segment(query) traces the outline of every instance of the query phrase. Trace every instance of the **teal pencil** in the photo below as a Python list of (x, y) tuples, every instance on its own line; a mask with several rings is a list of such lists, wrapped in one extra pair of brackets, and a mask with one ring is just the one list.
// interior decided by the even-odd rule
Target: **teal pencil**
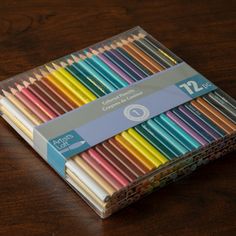
[(167, 142), (171, 145), (174, 150), (175, 148), (178, 153), (178, 156), (185, 154), (189, 151), (182, 145), (177, 141), (162, 128), (157, 122), (150, 119), (150, 120), (147, 121), (147, 123), (153, 130), (157, 135), (161, 135), (166, 141)]

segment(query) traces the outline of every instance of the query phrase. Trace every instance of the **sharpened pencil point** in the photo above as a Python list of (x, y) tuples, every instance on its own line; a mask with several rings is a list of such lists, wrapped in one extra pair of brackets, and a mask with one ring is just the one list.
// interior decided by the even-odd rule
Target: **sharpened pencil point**
[(67, 59), (68, 64), (71, 65), (75, 62), (71, 59)]
[(47, 65), (45, 66), (46, 68), (49, 72), (50, 73), (52, 73), (56, 70), (52, 68)]
[(139, 33), (138, 36), (142, 38), (146, 37), (145, 36), (145, 34), (141, 33)]
[(132, 36), (134, 40), (138, 40), (140, 37), (134, 34), (132, 34)]
[(90, 58), (94, 55), (93, 54), (89, 52), (85, 52), (86, 56)]
[(85, 60), (87, 57), (82, 54), (78, 54), (79, 58), (82, 58), (80, 59)]
[(90, 50), (94, 55), (98, 55), (99, 53), (97, 50), (90, 48)]
[(134, 40), (133, 38), (129, 37), (128, 36), (128, 41), (131, 42), (135, 41)]
[(72, 54), (71, 56), (75, 62), (78, 62), (79, 61), (79, 57), (76, 56)]
[(98, 50), (100, 53), (104, 53), (105, 49), (101, 48), (98, 48)]
[(61, 66), (64, 68), (68, 66), (68, 64), (64, 62), (60, 62)]
[(2, 91), (5, 97), (7, 97), (11, 95), (10, 93), (3, 89), (2, 90)]
[(118, 42), (116, 43), (118, 47), (122, 47), (122, 43)]
[(15, 88), (9, 87), (9, 89), (13, 95), (17, 93), (17, 90)]
[(43, 77), (47, 77), (48, 73), (41, 69), (39, 69)]
[(27, 88), (30, 84), (29, 82), (25, 81), (23, 81), (23, 85)]
[(29, 78), (30, 83), (34, 84), (32, 83), (36, 82), (36, 79), (32, 78), (34, 77), (29, 77)]
[(114, 44), (112, 44), (110, 45), (112, 49), (116, 49), (118, 47)]
[(35, 78), (39, 80), (43, 77), (42, 76), (36, 73), (34, 73), (34, 76), (37, 77)]
[(104, 46), (105, 49), (109, 51), (110, 50), (112, 49), (108, 46)]
[(121, 39), (121, 42), (124, 44), (128, 44), (128, 41), (124, 39)]
[(24, 87), (21, 85), (17, 83), (15, 83), (16, 86), (19, 91), (21, 91)]
[(54, 63), (52, 63), (52, 66), (57, 70), (59, 70), (61, 67), (58, 65)]

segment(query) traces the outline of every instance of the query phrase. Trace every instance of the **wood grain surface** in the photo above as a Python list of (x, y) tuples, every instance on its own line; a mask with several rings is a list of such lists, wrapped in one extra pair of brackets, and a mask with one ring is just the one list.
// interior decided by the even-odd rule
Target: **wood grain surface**
[[(185, 179), (167, 186), (123, 210), (106, 220), (101, 220), (16, 133), (0, 118), (0, 235), (20, 236), (49, 235), (91, 235), (95, 236), (138, 235), (179, 235), (183, 236), (200, 235), (236, 235), (236, 163), (235, 152), (229, 154), (222, 158), (203, 167)], [(187, 0), (149, 1), (108, 1), (96, 0), (92, 1), (52, 0), (17, 0), (0, 0), (0, 81), (4, 79), (80, 49), (133, 27), (139, 25), (212, 81), (236, 99), (236, 2), (228, 0), (224, 1)]]

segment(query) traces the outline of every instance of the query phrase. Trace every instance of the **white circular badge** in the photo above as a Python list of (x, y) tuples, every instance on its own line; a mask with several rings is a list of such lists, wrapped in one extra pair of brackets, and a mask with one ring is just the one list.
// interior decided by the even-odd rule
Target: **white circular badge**
[(123, 112), (126, 118), (132, 121), (138, 121), (138, 122), (146, 120), (149, 117), (150, 113), (147, 107), (144, 106), (139, 104), (131, 104), (126, 107)]

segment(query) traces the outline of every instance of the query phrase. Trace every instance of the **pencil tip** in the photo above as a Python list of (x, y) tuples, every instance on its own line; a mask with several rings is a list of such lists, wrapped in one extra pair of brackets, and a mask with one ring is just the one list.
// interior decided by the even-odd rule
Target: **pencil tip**
[(46, 77), (48, 73), (41, 69), (39, 69), (43, 77)]
[(35, 79), (39, 79), (38, 80), (42, 78), (42, 76), (36, 73), (34, 73), (34, 76), (37, 78)]
[(15, 85), (20, 92), (23, 88), (23, 86), (17, 83), (15, 83)]
[(98, 48), (98, 50), (101, 54), (102, 53), (105, 51), (103, 48)]
[(87, 57), (82, 54), (78, 54), (79, 58), (83, 60), (87, 59), (85, 58)]
[(91, 48), (90, 47), (90, 52), (91, 50), (92, 54), (97, 55), (100, 53), (96, 50)]
[(61, 66), (65, 68), (65, 67), (69, 66), (64, 62), (60, 62)]
[(71, 56), (75, 62), (78, 62), (79, 61), (79, 57), (76, 56), (72, 54)]
[(2, 91), (5, 97), (6, 97), (10, 95), (10, 93), (3, 89), (2, 90)]
[(25, 81), (23, 81), (23, 85), (26, 87), (27, 87), (31, 84), (29, 82)]
[(91, 52), (87, 51), (85, 51), (85, 55), (88, 57), (92, 57), (93, 56)]
[(45, 66), (46, 68), (49, 72), (49, 73), (53, 73), (54, 71), (54, 69), (52, 68), (47, 65)]
[(116, 43), (118, 47), (122, 47), (122, 43), (120, 42), (118, 42)]
[(67, 59), (67, 63), (70, 65), (71, 65), (75, 62), (71, 59)]
[(32, 77), (29, 77), (30, 84), (31, 83), (33, 83), (37, 80)]
[(110, 47), (114, 49), (118, 47), (114, 44), (109, 45), (112, 46)]
[(60, 69), (60, 66), (54, 63), (52, 63), (52, 65), (56, 70)]
[(133, 34), (132, 35), (133, 39), (138, 40), (136, 39), (140, 39), (139, 38), (137, 35)]
[(18, 91), (16, 89), (9, 86), (9, 90), (10, 90), (12, 94), (14, 94)]
[(131, 42), (135, 41), (134, 40), (133, 38), (129, 37), (128, 36), (128, 41)]
[(127, 44), (129, 42), (127, 40), (123, 39), (121, 39), (121, 41), (123, 44)]
[(144, 38), (145, 36), (146, 35), (140, 32), (138, 35), (139, 37)]
[(111, 48), (109, 46), (105, 45), (104, 47), (106, 50), (110, 50)]

